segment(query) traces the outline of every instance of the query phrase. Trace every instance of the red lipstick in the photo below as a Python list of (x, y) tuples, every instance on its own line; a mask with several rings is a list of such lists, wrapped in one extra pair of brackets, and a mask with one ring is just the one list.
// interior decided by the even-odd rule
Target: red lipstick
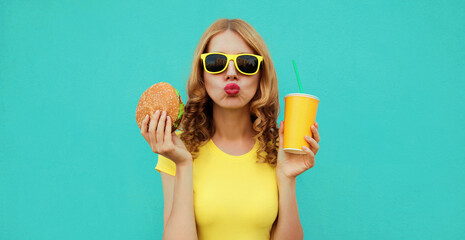
[(240, 91), (240, 87), (236, 84), (234, 83), (230, 83), (226, 85), (224, 89), (227, 94), (231, 96), (234, 95), (235, 95)]

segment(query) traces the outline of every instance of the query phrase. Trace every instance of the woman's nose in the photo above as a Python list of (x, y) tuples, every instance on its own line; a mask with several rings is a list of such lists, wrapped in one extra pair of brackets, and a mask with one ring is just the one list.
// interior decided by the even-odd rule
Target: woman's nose
[(227, 68), (226, 73), (226, 77), (229, 78), (233, 78), (233, 79), (237, 78), (237, 74), (238, 74), (233, 60), (230, 60), (230, 61)]

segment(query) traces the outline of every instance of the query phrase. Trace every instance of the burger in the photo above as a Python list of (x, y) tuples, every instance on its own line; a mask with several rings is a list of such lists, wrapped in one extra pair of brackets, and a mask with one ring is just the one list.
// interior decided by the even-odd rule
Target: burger
[(176, 131), (179, 127), (183, 117), (184, 111), (184, 105), (181, 98), (179, 91), (172, 86), (168, 83), (164, 82), (160, 82), (155, 84), (151, 86), (145, 91), (144, 91), (139, 100), (136, 111), (136, 121), (140, 130), (142, 123), (146, 115), (152, 116), (157, 110), (166, 111), (167, 115), (171, 118), (171, 132)]

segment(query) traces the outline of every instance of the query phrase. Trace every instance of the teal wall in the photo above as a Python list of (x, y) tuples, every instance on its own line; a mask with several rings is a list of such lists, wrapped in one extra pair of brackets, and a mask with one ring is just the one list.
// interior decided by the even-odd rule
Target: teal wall
[(168, 81), (181, 91), (183, 99), (187, 99), (185, 88), (195, 47), (203, 31), (218, 18), (241, 18), (251, 23), (266, 41), (278, 74), (281, 108), (279, 120), (283, 120), (283, 95), (298, 91), (291, 59), (296, 61), (305, 92), (321, 97), (317, 118), (321, 140), (315, 166), (297, 178), (297, 201), (306, 239), (465, 239), (465, 106), (465, 1), (296, 1), (292, 3), (285, 1), (206, 1), (169, 3), (144, 1), (87, 1), (0, 1), (0, 239), (161, 239), (163, 226), (163, 198), (160, 174), (154, 168), (158, 159), (141, 135), (135, 121), (135, 111), (141, 93), (155, 82)]

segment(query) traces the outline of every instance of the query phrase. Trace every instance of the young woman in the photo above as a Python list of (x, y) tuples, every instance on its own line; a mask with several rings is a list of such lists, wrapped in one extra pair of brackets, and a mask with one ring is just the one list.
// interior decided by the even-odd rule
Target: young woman
[(264, 41), (252, 26), (240, 19), (219, 19), (210, 26), (202, 36), (194, 54), (192, 71), (187, 84), (188, 100), (185, 107), (185, 113), (180, 132), (170, 133), (172, 119), (163, 112), (157, 112), (142, 124), (141, 132), (155, 153), (159, 156), (156, 168), (161, 174), (164, 197), (164, 228), (163, 239), (254, 239), (303, 239), (303, 230), (299, 218), (295, 190), (297, 176), (314, 166), (315, 155), (318, 151), (320, 138), (317, 129), (317, 122), (312, 127), (313, 138), (306, 138), (311, 148), (303, 148), (305, 155), (290, 154), (282, 151), (283, 121), (278, 130), (277, 121), (279, 110), (278, 84), (275, 69)]

